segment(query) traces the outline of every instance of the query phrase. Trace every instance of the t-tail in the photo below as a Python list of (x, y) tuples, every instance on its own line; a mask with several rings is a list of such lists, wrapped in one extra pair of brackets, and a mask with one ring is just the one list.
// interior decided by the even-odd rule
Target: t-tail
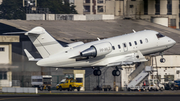
[(44, 28), (40, 27), (36, 27), (31, 30), (27, 32), (20, 32), (4, 33), (7, 34), (14, 34), (25, 33), (25, 35), (27, 35), (30, 39), (33, 44), (36, 48), (42, 57), (42, 58), (46, 58), (49, 57), (49, 56), (61, 51), (65, 48), (51, 36)]

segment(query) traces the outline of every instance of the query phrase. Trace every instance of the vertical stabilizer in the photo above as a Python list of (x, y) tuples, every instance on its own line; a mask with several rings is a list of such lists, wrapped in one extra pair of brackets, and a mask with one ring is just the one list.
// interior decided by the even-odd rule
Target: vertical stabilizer
[(54, 39), (44, 28), (40, 27), (36, 27), (34, 28), (28, 32), (24, 34), (27, 35), (29, 36), (27, 37), (29, 37), (31, 41), (34, 45), (40, 54), (43, 58), (46, 58), (53, 54), (58, 53), (56, 52), (62, 51), (63, 47), (63, 46)]

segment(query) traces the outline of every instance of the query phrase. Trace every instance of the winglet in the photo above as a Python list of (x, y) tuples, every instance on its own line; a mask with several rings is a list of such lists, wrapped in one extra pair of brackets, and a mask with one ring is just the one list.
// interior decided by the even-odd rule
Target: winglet
[(35, 59), (25, 48), (24, 51), (26, 55), (27, 56), (29, 61), (39, 61), (41, 59)]

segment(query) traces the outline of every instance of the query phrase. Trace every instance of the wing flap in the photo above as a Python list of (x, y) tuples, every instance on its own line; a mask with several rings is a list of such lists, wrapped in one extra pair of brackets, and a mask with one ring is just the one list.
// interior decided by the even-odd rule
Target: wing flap
[(106, 67), (114, 66), (125, 65), (130, 65), (137, 62), (143, 62), (147, 61), (147, 60), (139, 50), (135, 52), (134, 55), (130, 54), (126, 56), (122, 59), (119, 60), (112, 63), (109, 63)]

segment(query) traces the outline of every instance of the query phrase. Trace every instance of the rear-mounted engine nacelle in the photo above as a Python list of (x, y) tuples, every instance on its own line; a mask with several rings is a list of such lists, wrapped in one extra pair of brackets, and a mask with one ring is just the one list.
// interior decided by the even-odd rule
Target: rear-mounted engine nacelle
[(81, 52), (80, 55), (84, 57), (90, 57), (88, 56), (96, 57), (106, 55), (112, 51), (112, 45), (108, 42), (103, 42), (105, 43), (101, 43), (93, 45), (89, 48)]

